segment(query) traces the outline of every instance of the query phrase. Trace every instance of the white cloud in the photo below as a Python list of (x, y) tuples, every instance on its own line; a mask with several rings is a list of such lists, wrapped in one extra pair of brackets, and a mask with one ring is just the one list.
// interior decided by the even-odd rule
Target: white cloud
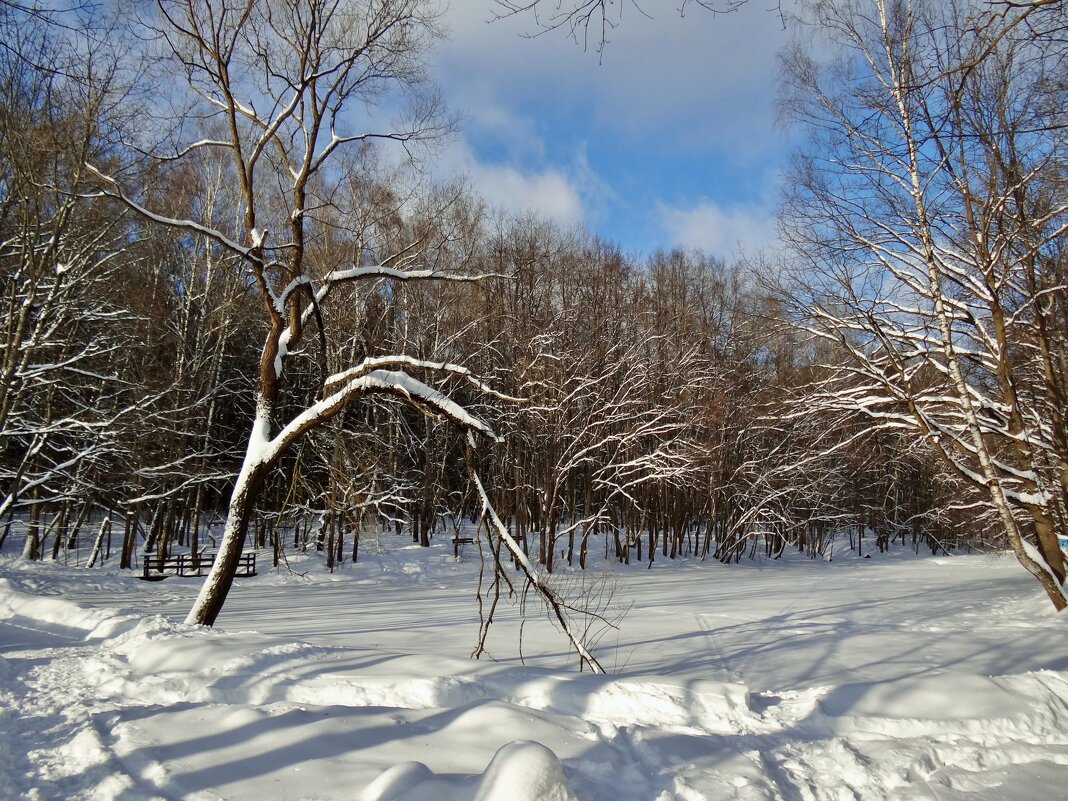
[(687, 248), (695, 248), (727, 259), (741, 253), (754, 253), (759, 250), (777, 247), (779, 243), (774, 212), (767, 207), (753, 204), (737, 205), (725, 207), (710, 200), (704, 200), (696, 205), (686, 208), (661, 205), (659, 211), (661, 225), (672, 245)]
[[(454, 0), (442, 20), (452, 34), (437, 50), (430, 68), (451, 108), (463, 114), (461, 141), (448, 147), (434, 170), (438, 178), (466, 174), (473, 188), (498, 208), (511, 212), (534, 211), (562, 223), (580, 222), (634, 247), (651, 248), (664, 243), (698, 247), (729, 257), (741, 243), (747, 250), (775, 242), (773, 215), (753, 188), (773, 175), (785, 140), (774, 124), (776, 52), (787, 40), (778, 15), (759, 3), (748, 3), (737, 14), (715, 15), (696, 9), (680, 20), (677, 3), (664, 1), (649, 20), (625, 0), (625, 16), (599, 64), (595, 52), (585, 52), (560, 31), (532, 39), (521, 36), (532, 31), (533, 19), (526, 15), (489, 24), (495, 0)], [(671, 198), (672, 207), (656, 200)]]
[(461, 140), (446, 148), (437, 161), (437, 171), (439, 179), (464, 176), (472, 190), (496, 209), (508, 213), (519, 214), (531, 212), (565, 225), (584, 222), (586, 215), (586, 209), (582, 194), (574, 177), (558, 167), (544, 166), (524, 167), (517, 163), (480, 160), (466, 140)]
[(487, 24), (494, 7), (492, 0), (454, 2), (444, 18), (452, 36), (439, 47), (435, 69), (450, 102), (476, 110), (483, 102), (520, 107), (531, 99), (592, 117), (608, 130), (634, 137), (655, 136), (662, 145), (676, 144), (695, 149), (714, 147), (751, 159), (780, 138), (774, 127), (774, 97), (778, 65), (775, 54), (788, 40), (778, 13), (759, 3), (748, 3), (736, 13), (716, 15), (694, 8), (680, 19), (676, 2), (662, 2), (651, 19), (627, 9), (621, 25), (613, 30), (601, 64), (595, 52), (585, 52), (561, 30), (531, 39), (522, 37), (535, 29), (532, 16), (522, 16)]
[(468, 176), (475, 190), (494, 207), (507, 212), (521, 213), (529, 211), (561, 223), (580, 223), (584, 217), (584, 207), (579, 193), (567, 177), (557, 170), (551, 169), (540, 172), (522, 172), (511, 165), (475, 163), (468, 171)]

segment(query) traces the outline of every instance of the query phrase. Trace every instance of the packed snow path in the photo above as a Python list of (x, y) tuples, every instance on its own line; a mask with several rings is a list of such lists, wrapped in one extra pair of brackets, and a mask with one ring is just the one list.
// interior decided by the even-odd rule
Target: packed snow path
[(580, 675), (562, 669), (566, 656), (546, 625), (528, 622), (523, 633), (524, 666), (516, 657), (518, 616), (505, 614), (489, 644), (500, 662), (466, 660), (476, 629), (471, 562), (458, 564), (432, 548), (387, 553), (332, 576), (270, 575), (238, 585), (217, 631), (191, 629), (176, 623), (197, 590), (197, 581), (140, 582), (130, 577), (0, 560), (0, 799), (357, 799), (361, 801), (519, 801), (536, 798), (587, 801), (929, 799), (933, 801), (1060, 798), (1068, 785), (1068, 629), (1013, 562), (980, 556), (937, 560), (890, 558), (827, 564), (797, 560), (730, 567), (690, 564), (628, 570), (617, 592), (633, 605), (620, 632), (602, 638), (601, 659), (625, 671), (609, 676)]

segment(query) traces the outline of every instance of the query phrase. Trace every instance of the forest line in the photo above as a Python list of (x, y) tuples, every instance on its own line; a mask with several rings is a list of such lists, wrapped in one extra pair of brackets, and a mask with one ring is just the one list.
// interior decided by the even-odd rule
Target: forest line
[[(918, 548), (1010, 547), (1061, 608), (1066, 564), (1056, 538), (1068, 532), (1068, 281), (1063, 4), (992, 4), (976, 17), (953, 4), (910, 4), (813, 2), (802, 19), (829, 43), (826, 62), (799, 47), (785, 54), (784, 110), (809, 136), (787, 178), (781, 227), (786, 250), (729, 263), (694, 251), (630, 255), (587, 231), (496, 213), (460, 183), (435, 186), (391, 147), (436, 139), (447, 127), (422, 68), (434, 37), (432, 8), (418, 0), (280, 1), (261, 4), (162, 2), (129, 21), (91, 9), (60, 19), (18, 4), (1, 4), (0, 129), (0, 296), (5, 306), (0, 354), (0, 548), (18, 525), (26, 558), (58, 557), (107, 517), (124, 531), (120, 562), (132, 567), (136, 550), (203, 549), (209, 517), (228, 521), (224, 568), (248, 545), (322, 548), (327, 568), (356, 556), (359, 531), (388, 526), (424, 545), (455, 521), (499, 518), (518, 548), (551, 573), (563, 562), (582, 568), (592, 548), (624, 563), (687, 555), (729, 562), (790, 547), (821, 556), (833, 536), (867, 533), (880, 549), (899, 539)], [(389, 132), (361, 130), (343, 113), (391, 90), (409, 98), (411, 112)]]

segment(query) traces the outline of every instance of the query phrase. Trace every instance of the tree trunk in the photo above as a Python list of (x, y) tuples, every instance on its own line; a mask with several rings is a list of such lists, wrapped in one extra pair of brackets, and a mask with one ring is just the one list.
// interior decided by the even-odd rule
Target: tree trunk
[(110, 534), (110, 517), (105, 517), (102, 522), (88, 560), (87, 567), (93, 568), (99, 555), (106, 535)]
[(247, 459), (237, 479), (230, 503), (221, 543), (214, 563), (185, 621), (187, 624), (213, 626), (233, 583), (252, 513), (267, 467), (261, 463), (250, 465)]
[(52, 549), (52, 560), (57, 562), (59, 553), (65, 539), (66, 527), (66, 523), (68, 514), (69, 502), (63, 502), (60, 506), (59, 511), (51, 526), (54, 530), (53, 544)]
[(120, 558), (120, 569), (129, 569), (132, 567), (131, 562), (131, 557), (134, 550), (134, 545), (136, 534), (136, 523), (137, 507), (133, 509), (127, 509), (124, 515), (124, 532)]
[(31, 507), (30, 520), (27, 528), (22, 557), (22, 558), (31, 561), (40, 560), (40, 504), (35, 504)]

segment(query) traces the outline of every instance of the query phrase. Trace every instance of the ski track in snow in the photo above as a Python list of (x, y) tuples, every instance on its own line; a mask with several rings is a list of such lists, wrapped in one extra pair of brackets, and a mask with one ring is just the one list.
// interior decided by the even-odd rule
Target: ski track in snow
[[(193, 629), (169, 618), (196, 593), (195, 582), (148, 586), (128, 577), (0, 560), (0, 799), (99, 801), (178, 800), (547, 801), (1022, 801), (1062, 797), (1068, 784), (1068, 638), (1064, 619), (1046, 611), (1013, 563), (968, 556), (946, 567), (921, 559), (831, 568), (800, 563), (754, 569), (695, 566), (632, 573), (636, 603), (614, 648), (633, 671), (603, 677), (547, 666), (559, 653), (559, 640), (533, 626), (524, 636), (533, 664), (463, 660), (472, 635), (462, 591), (471, 568), (408, 549), (346, 575), (309, 580), (267, 575), (243, 587), (234, 603), (262, 633)], [(308, 641), (293, 640), (281, 600), (334, 616), (308, 625)], [(397, 601), (425, 603), (409, 622)], [(440, 610), (445, 626), (419, 628)], [(341, 608), (336, 598), (363, 599)], [(503, 629), (517, 624), (504, 613)]]

